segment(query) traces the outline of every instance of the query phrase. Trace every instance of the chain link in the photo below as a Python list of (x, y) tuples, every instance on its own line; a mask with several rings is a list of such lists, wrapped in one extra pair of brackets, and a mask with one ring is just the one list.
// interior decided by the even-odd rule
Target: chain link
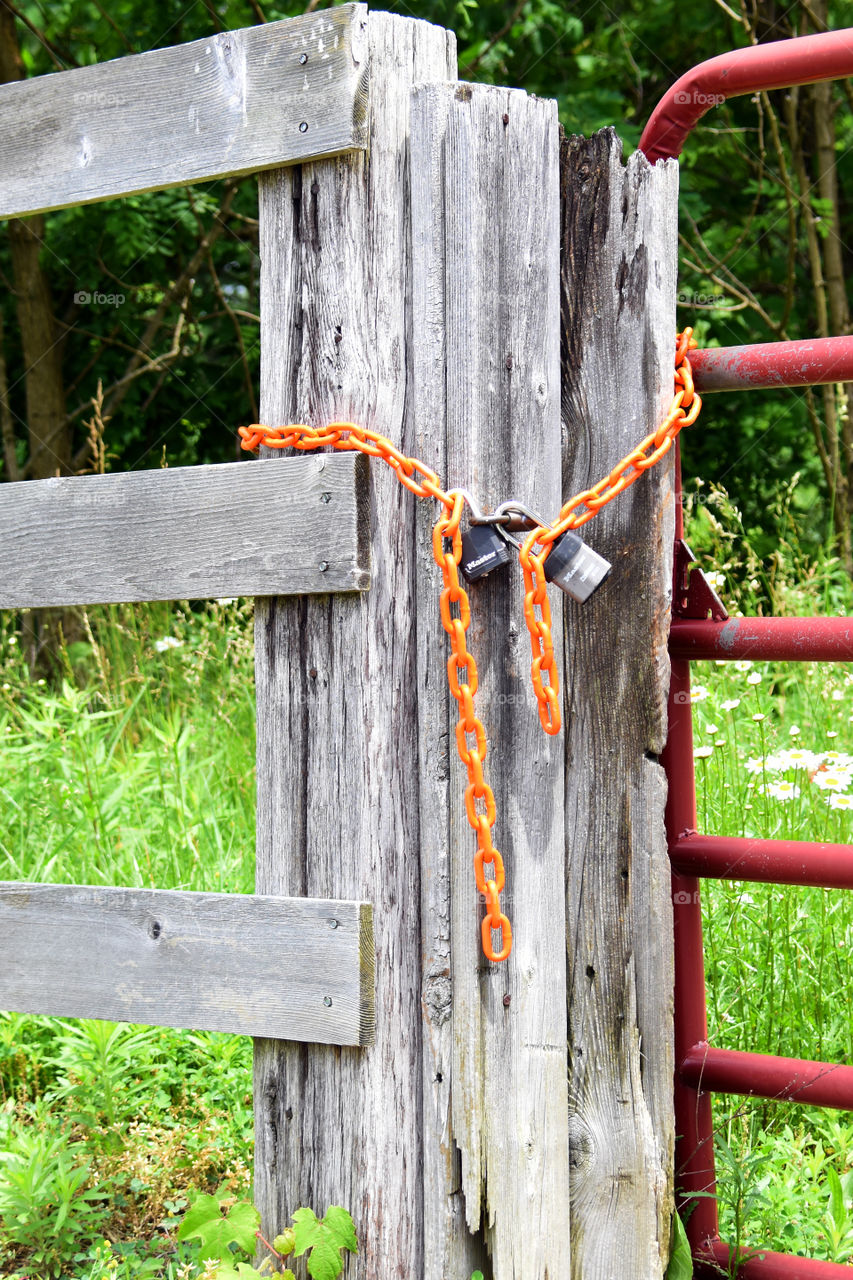
[(524, 614), (530, 636), (533, 659), (531, 677), (542, 726), (545, 732), (552, 735), (560, 732), (559, 683), (550, 630), (551, 622), (544, 565), (553, 544), (563, 533), (587, 523), (608, 503), (628, 488), (669, 451), (681, 429), (694, 423), (701, 409), (701, 398), (695, 393), (688, 351), (696, 347), (692, 328), (687, 327), (677, 338), (675, 362), (675, 383), (677, 389), (663, 422), (593, 487), (577, 494), (562, 506), (558, 518), (549, 526), (538, 526), (526, 535), (519, 553), (525, 585)]
[[(471, 619), (469, 596), (459, 580), (458, 568), (462, 553), (460, 525), (466, 497), (461, 491), (443, 491), (438, 474), (419, 461), (402, 454), (390, 440), (376, 432), (349, 422), (333, 422), (321, 430), (297, 423), (274, 428), (256, 424), (238, 427), (242, 448), (253, 452), (261, 446), (309, 451), (328, 445), (340, 451), (357, 451), (383, 460), (393, 469), (400, 483), (419, 497), (432, 497), (445, 508), (432, 530), (433, 556), (442, 574), (443, 588), (440, 597), (440, 617), (452, 651), (447, 663), (448, 687), (460, 710), (456, 731), (457, 751), (469, 777), (463, 798), (467, 820), (476, 834), (475, 880), (487, 908), (480, 929), (483, 951), (490, 961), (503, 961), (512, 949), (512, 926), (500, 907), (500, 894), (506, 882), (503, 860), (490, 835), (496, 821), (496, 801), (482, 769), (487, 751), (485, 728), (473, 709), (478, 686), (477, 666), (465, 640)], [(544, 564), (553, 543), (562, 533), (586, 523), (668, 452), (680, 430), (696, 421), (702, 399), (695, 392), (687, 352), (697, 345), (689, 327), (677, 339), (675, 379), (677, 389), (664, 421), (592, 488), (579, 493), (562, 506), (557, 520), (550, 526), (537, 526), (526, 537), (519, 552), (525, 584), (524, 615), (530, 635), (533, 659), (531, 675), (542, 728), (550, 735), (560, 732), (559, 683), (551, 630), (552, 622)], [(501, 947), (495, 952), (491, 931), (501, 931)]]

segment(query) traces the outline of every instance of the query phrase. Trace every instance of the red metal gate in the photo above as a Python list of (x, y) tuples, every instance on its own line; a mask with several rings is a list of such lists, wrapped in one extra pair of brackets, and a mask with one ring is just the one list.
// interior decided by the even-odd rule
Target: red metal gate
[[(720, 1239), (716, 1199), (711, 1096), (714, 1091), (853, 1110), (853, 1066), (723, 1050), (708, 1044), (700, 892), (701, 878), (716, 878), (853, 889), (853, 846), (812, 842), (725, 838), (697, 832), (690, 684), (690, 660), (841, 661), (853, 659), (853, 618), (729, 618), (697, 570), (691, 572), (680, 507), (678, 512), (670, 653), (672, 662), (668, 741), (663, 757), (669, 785), (666, 820), (672, 872), (675, 932), (675, 1094), (678, 1180), (697, 1277), (717, 1276), (730, 1262), (731, 1247)], [(853, 29), (745, 48), (710, 60), (682, 77), (658, 104), (641, 139), (640, 148), (651, 161), (678, 155), (691, 128), (711, 107), (732, 96), (853, 75)], [(691, 353), (695, 384), (699, 392), (853, 381), (853, 338), (841, 337), (806, 342), (769, 344)], [(850, 1274), (850, 1267), (761, 1250), (744, 1257), (738, 1273), (746, 1280), (813, 1280)]]

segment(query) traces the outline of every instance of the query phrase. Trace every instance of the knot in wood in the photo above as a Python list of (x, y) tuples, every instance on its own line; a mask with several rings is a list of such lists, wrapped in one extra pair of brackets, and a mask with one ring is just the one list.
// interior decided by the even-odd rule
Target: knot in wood
[(569, 1157), (570, 1167), (575, 1170), (585, 1169), (593, 1163), (595, 1152), (595, 1146), (591, 1131), (586, 1122), (578, 1114), (570, 1115), (568, 1124), (569, 1142)]

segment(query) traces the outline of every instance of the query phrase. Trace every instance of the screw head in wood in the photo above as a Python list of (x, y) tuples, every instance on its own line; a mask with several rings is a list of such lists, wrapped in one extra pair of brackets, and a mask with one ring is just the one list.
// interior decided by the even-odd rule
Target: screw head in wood
[(308, 131), (308, 124), (305, 120), (299, 123), (299, 132), (304, 133)]
[(326, 995), (323, 1000), (324, 1006), (329, 1007), (332, 1005), (332, 998)]
[(303, 52), (299, 58), (299, 62), (303, 65), (307, 63), (308, 59), (308, 54)]
[(318, 566), (321, 573), (327, 571), (329, 567), (328, 562), (324, 561), (321, 561)]

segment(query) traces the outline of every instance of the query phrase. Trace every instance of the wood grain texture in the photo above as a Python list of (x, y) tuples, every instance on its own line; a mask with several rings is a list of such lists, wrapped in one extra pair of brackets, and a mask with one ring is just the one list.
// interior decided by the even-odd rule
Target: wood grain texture
[[(498, 803), (494, 838), (505, 859), (507, 882), (502, 899), (514, 929), (514, 949), (507, 963), (489, 965), (480, 951), (481, 910), (473, 874), (474, 838), (461, 803), (466, 777), (455, 751), (456, 708), (446, 690), (444, 639), (434, 606), (440, 580), (425, 548), (421, 554), (419, 616), (433, 619), (431, 638), (418, 646), (422, 750), (421, 793), (425, 960), (425, 1110), (444, 1159), (431, 1170), (432, 1182), (456, 1194), (447, 1207), (447, 1237), (427, 1257), (429, 1280), (465, 1274), (457, 1215), (466, 1214), (470, 1230), (484, 1229), (495, 1280), (569, 1276), (568, 1152), (563, 859), (562, 743), (542, 733), (529, 683), (530, 649), (522, 618), (523, 589), (519, 565), (472, 586), (469, 643), (480, 673), (476, 705), (490, 741), (485, 771)], [(414, 396), (418, 454), (441, 469), (449, 484), (470, 488), (487, 508), (513, 496), (544, 512), (556, 512), (560, 499), (559, 255), (558, 129), (555, 104), (503, 89), (461, 84), (448, 89), (426, 88), (417, 94), (412, 158), (416, 336)], [(454, 1147), (461, 1153), (461, 1196), (454, 1185)], [(426, 1187), (439, 1208), (438, 1186)]]
[(0, 87), (0, 217), (29, 213), (264, 169), (365, 146), (367, 67), (364, 31), (367, 5), (352, 4), (275, 23), (212, 35), (206, 39)]
[[(255, 1190), (265, 1229), (277, 1231), (298, 1205), (344, 1204), (354, 1213), (361, 1253), (349, 1261), (349, 1275), (364, 1280), (421, 1276), (423, 1263), (417, 725), (414, 557), (416, 499), (380, 464), (371, 467), (373, 587), (361, 597), (260, 601), (256, 621), (258, 716), (258, 891), (363, 898), (374, 903), (377, 965), (376, 1042), (361, 1053), (257, 1043), (255, 1077), (256, 1137)], [(264, 421), (348, 419), (403, 441), (410, 313), (408, 176), (409, 98), (413, 81), (444, 80), (455, 73), (452, 36), (427, 24), (377, 12), (368, 18), (371, 82), (370, 161), (358, 156), (281, 171), (260, 180), (262, 341), (261, 406)]]
[[(417, 512), (418, 719), (421, 867), (421, 913), (423, 1053), (423, 1202), (425, 1250), (423, 1280), (444, 1280), (449, 1276), (468, 1276), (478, 1268), (490, 1274), (483, 1231), (469, 1231), (462, 1181), (462, 1154), (454, 1138), (451, 1114), (454, 1032), (450, 913), (453, 885), (450, 846), (450, 753), (456, 747), (450, 727), (444, 660), (448, 650), (435, 608), (442, 582), (431, 553), (434, 508), (421, 503)], [(445, 152), (447, 123), (454, 99), (454, 86), (433, 84), (417, 87), (413, 95), (411, 153), (413, 338), (410, 344), (411, 389), (409, 430), (412, 452), (443, 476), (447, 465), (447, 394), (445, 373), (447, 354), (445, 262)], [(468, 925), (476, 926), (475, 906)], [(462, 871), (467, 885), (471, 868)]]
[(348, 456), (301, 456), (277, 466), (270, 460), (4, 484), (0, 496), (0, 608), (361, 590), (369, 587), (369, 548), (367, 538), (367, 460)]
[(369, 1044), (374, 1025), (372, 911), (366, 903), (0, 881), (0, 1008), (55, 1016), (94, 1018), (345, 1045)]
[[(664, 825), (665, 777), (657, 760), (665, 739), (674, 500), (671, 456), (584, 526), (585, 541), (614, 564), (612, 575), (586, 605), (565, 602), (566, 813), (570, 1084), (572, 1275), (577, 1280), (660, 1280), (667, 1268), (673, 1179), (672, 907)], [(594, 483), (661, 421), (673, 393), (676, 277), (677, 163), (650, 166), (638, 152), (623, 167), (620, 141), (609, 129), (588, 140), (573, 137), (563, 143), (562, 288), (564, 454), (563, 491), (568, 496)]]

